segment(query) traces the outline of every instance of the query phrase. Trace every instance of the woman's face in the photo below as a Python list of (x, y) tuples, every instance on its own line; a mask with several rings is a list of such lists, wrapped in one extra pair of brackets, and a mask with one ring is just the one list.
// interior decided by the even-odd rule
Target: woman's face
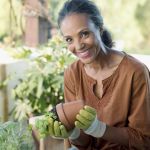
[(88, 64), (93, 62), (96, 58), (100, 51), (100, 41), (101, 39), (100, 34), (100, 30), (96, 28), (93, 22), (89, 19), (87, 15), (83, 14), (78, 14), (74, 13), (65, 17), (61, 24), (60, 28), (64, 38), (67, 44), (69, 50), (81, 60), (84, 64)]

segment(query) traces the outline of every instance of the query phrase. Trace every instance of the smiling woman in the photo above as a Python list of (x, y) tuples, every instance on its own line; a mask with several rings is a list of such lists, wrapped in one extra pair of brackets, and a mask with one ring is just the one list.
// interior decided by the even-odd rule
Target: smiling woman
[[(102, 16), (93, 2), (89, 0), (67, 0), (59, 14), (58, 23), (62, 34), (67, 45), (69, 51), (73, 53), (78, 59), (67, 68), (64, 73), (64, 90), (65, 102), (70, 102), (78, 100), (82, 100), (86, 106), (80, 110), (76, 117), (74, 130), (68, 131), (63, 123), (57, 124), (57, 127), (54, 119), (50, 127), (54, 132), (51, 136), (62, 138), (67, 137), (71, 147), (75, 147), (80, 150), (96, 150), (113, 149), (117, 150), (124, 149), (128, 150), (131, 149), (139, 149), (146, 150), (150, 148), (150, 81), (149, 72), (146, 66), (136, 59), (122, 51), (118, 51), (112, 48), (113, 44), (110, 34), (104, 27)], [(56, 129), (57, 133), (55, 133)]]
[[(97, 119), (96, 119), (90, 123), (84, 118), (87, 111), (85, 107), (83, 110), (84, 114), (80, 111), (75, 122), (76, 128), (81, 128), (79, 136), (75, 138), (69, 138), (72, 145), (74, 145), (80, 149), (105, 149), (107, 146), (107, 149), (133, 149), (131, 148), (140, 149), (146, 149), (149, 147), (150, 133), (148, 129), (150, 126), (150, 120), (148, 119), (150, 114), (149, 110), (150, 104), (150, 85), (149, 74), (146, 66), (134, 58), (123, 52), (112, 49), (113, 43), (109, 32), (104, 27), (104, 23), (101, 14), (93, 2), (86, 0), (70, 0), (65, 3), (59, 14), (58, 23), (63, 36), (67, 44), (68, 48), (79, 60), (70, 65), (65, 72), (64, 79), (64, 83), (65, 101), (73, 101), (81, 98), (85, 103), (85, 104), (95, 108)], [(121, 116), (116, 116), (116, 110), (119, 115)], [(144, 83), (144, 87), (142, 86), (142, 82)], [(147, 138), (149, 142), (145, 142)]]
[[(95, 59), (95, 58), (99, 52), (99, 44), (101, 41), (99, 34), (95, 34), (100, 32), (99, 29), (95, 28), (94, 24), (89, 20), (86, 18), (88, 17), (83, 14), (81, 15), (82, 14), (76, 15), (78, 14), (73, 14), (65, 18), (61, 24), (61, 30), (64, 37), (68, 45), (68, 49), (75, 55), (82, 60), (82, 62), (88, 63)], [(77, 20), (81, 20), (80, 22)]]

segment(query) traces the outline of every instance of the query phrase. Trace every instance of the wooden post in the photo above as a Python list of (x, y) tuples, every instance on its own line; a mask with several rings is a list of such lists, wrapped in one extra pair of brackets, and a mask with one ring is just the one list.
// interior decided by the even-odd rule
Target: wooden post
[[(4, 121), (4, 122), (8, 120), (8, 102), (7, 91), (7, 87), (3, 87), (0, 92), (1, 92), (2, 104), (1, 102), (2, 108), (2, 121)], [(0, 64), (0, 81), (2, 82), (6, 80), (6, 65), (4, 64)]]
[(44, 143), (44, 139), (40, 139), (40, 149), (38, 150), (45, 150), (46, 146)]

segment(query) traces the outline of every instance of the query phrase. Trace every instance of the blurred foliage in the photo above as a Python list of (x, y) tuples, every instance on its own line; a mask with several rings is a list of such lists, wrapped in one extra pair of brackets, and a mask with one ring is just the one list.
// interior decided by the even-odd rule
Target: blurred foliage
[(22, 15), (22, 4), (17, 0), (1, 0), (0, 3), (0, 5), (2, 9), (0, 11), (0, 21), (1, 19), (0, 26), (0, 43), (1, 41), (7, 44), (13, 43), (13, 41), (19, 41), (21, 40), (22, 32), (23, 32), (22, 29), (23, 18)]
[(149, 13), (150, 9), (150, 2), (149, 0), (145, 0), (147, 1), (143, 4), (139, 4), (136, 9), (135, 16), (137, 20), (138, 24), (142, 34), (143, 34), (144, 39), (142, 43), (141, 42), (141, 46), (142, 48), (147, 47), (148, 50), (150, 46), (150, 27), (149, 29), (150, 25), (150, 20), (149, 22), (150, 16), (150, 11)]
[(35, 150), (34, 142), (32, 137), (32, 133), (29, 129), (26, 121), (22, 121), (18, 122), (8, 121), (9, 122), (1, 123), (0, 124), (0, 150)]
[(57, 25), (57, 20), (59, 12), (65, 1), (63, 0), (48, 0), (49, 6), (49, 13), (51, 16), (51, 18), (54, 24)]
[[(13, 95), (15, 100), (16, 100), (16, 104), (13, 113), (14, 117), (19, 120), (26, 117), (30, 116), (32, 114), (36, 115), (47, 112), (50, 108), (50, 107), (54, 106), (58, 103), (62, 102), (64, 98), (63, 91), (63, 74), (64, 70), (67, 66), (69, 64), (73, 61), (73, 57), (67, 50), (65, 45), (62, 40), (59, 36), (55, 36), (50, 40), (48, 44), (44, 46), (39, 49), (33, 50), (35, 49), (27, 49), (27, 55), (20, 55), (21, 57), (24, 56), (28, 61), (30, 67), (29, 68), (25, 74), (23, 79), (20, 80), (20, 82), (13, 91)], [(24, 48), (23, 47), (22, 52), (23, 54), (26, 53)]]
[[(150, 52), (146, 44), (150, 44), (149, 41), (145, 40), (144, 36), (140, 29), (139, 28), (139, 24), (137, 23), (137, 19), (135, 16), (136, 11), (141, 14), (145, 14), (146, 13), (145, 11), (147, 10), (142, 10), (138, 9), (137, 11), (137, 7), (140, 5), (144, 5), (146, 4), (146, 0), (140, 0), (142, 1), (136, 0), (132, 1), (126, 0), (117, 0), (115, 1), (111, 0), (103, 1), (99, 2), (98, 0), (94, 0), (97, 4), (101, 10), (101, 12), (104, 18), (104, 24), (111, 32), (115, 42), (116, 40), (116, 44), (120, 44), (121, 42), (121, 49), (123, 46), (123, 50), (124, 50), (131, 53), (139, 53), (150, 54)], [(143, 24), (144, 24), (147, 22), (150, 26), (150, 22), (146, 21), (147, 20), (143, 20)], [(145, 28), (143, 28), (143, 30), (148, 30)]]

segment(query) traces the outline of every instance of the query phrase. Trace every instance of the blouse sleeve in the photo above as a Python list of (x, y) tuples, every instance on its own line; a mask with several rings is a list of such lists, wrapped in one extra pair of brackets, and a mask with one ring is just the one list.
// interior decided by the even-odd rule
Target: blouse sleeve
[(131, 93), (131, 100), (129, 114), (128, 120), (129, 122), (128, 135), (129, 133), (129, 147), (132, 149), (146, 150), (150, 148), (150, 77), (149, 72), (146, 67), (142, 67), (144, 68), (138, 68), (138, 70), (134, 73), (133, 80), (133, 84)]

